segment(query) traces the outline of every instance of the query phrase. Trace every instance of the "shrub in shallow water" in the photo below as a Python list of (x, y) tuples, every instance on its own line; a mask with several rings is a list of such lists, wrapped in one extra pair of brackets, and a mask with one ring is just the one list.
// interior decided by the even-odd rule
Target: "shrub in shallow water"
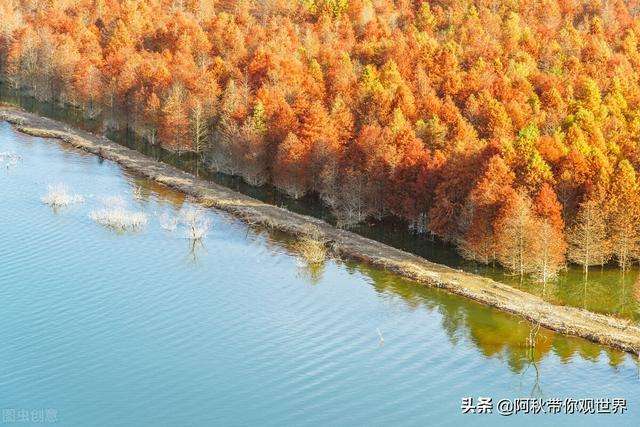
[(186, 237), (191, 240), (200, 240), (206, 236), (210, 230), (211, 224), (210, 220), (201, 209), (188, 208), (181, 211), (179, 215), (179, 221), (185, 228)]
[(315, 265), (322, 264), (326, 259), (327, 254), (326, 247), (326, 242), (319, 228), (313, 225), (307, 225), (295, 246), (297, 250), (306, 261), (311, 265)]
[(90, 213), (90, 217), (96, 222), (104, 226), (121, 232), (130, 231), (136, 231), (143, 228), (147, 225), (148, 221), (147, 215), (143, 212), (136, 212), (128, 210), (123, 199), (119, 197), (111, 197), (104, 200), (105, 207), (103, 209), (95, 210)]
[(132, 190), (132, 193), (135, 199), (136, 198), (138, 200), (143, 200), (144, 198), (144, 193), (142, 187), (138, 186), (134, 186)]
[(81, 195), (72, 194), (64, 184), (49, 184), (48, 187), (48, 191), (46, 195), (41, 198), (42, 202), (46, 204), (55, 208), (64, 207), (73, 204), (77, 203), (81, 203), (85, 200)]

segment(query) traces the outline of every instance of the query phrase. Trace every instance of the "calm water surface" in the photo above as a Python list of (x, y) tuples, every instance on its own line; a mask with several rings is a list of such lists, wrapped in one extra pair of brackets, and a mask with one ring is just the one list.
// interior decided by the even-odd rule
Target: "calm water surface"
[[(461, 416), (460, 401), (465, 396), (564, 398), (626, 397), (630, 408), (625, 416), (518, 416), (517, 422), (527, 425), (556, 425), (561, 422), (586, 425), (636, 425), (640, 420), (640, 382), (637, 358), (580, 340), (540, 330), (533, 350), (527, 344), (531, 329), (526, 322), (438, 290), (428, 289), (378, 270), (332, 260), (318, 268), (309, 268), (299, 259), (287, 237), (248, 227), (223, 213), (208, 210), (214, 228), (201, 245), (194, 246), (179, 233), (162, 230), (157, 219), (163, 213), (174, 215), (190, 203), (184, 197), (122, 171), (119, 166), (52, 141), (20, 135), (0, 123), (0, 152), (16, 153), (23, 158), (15, 167), (0, 170), (0, 296), (0, 408), (11, 409), (55, 408), (59, 425), (81, 426), (302, 425), (500, 425), (517, 420), (496, 415)], [(147, 212), (150, 224), (139, 233), (117, 234), (93, 222), (88, 214), (100, 206), (101, 197), (121, 195), (132, 209)], [(54, 211), (40, 201), (50, 183), (62, 182), (85, 199), (85, 203)], [(142, 187), (142, 199), (133, 198), (133, 188)]]

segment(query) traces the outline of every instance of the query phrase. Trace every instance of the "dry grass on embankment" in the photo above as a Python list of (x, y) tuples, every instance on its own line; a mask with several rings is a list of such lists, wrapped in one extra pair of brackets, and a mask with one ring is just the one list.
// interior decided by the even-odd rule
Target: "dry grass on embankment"
[(426, 285), (442, 288), (454, 293), (519, 316), (549, 329), (562, 333), (579, 337), (636, 354), (640, 353), (640, 328), (632, 322), (571, 307), (554, 305), (538, 297), (489, 279), (430, 262), (422, 258), (344, 230), (338, 229), (318, 219), (294, 213), (273, 205), (269, 205), (214, 183), (198, 180), (193, 176), (174, 167), (156, 161), (140, 153), (93, 134), (70, 128), (61, 123), (34, 115), (12, 107), (0, 106), (0, 118), (14, 124), (17, 130), (34, 136), (59, 139), (74, 146), (116, 162), (134, 172), (191, 196), (202, 204), (228, 212), (251, 224), (264, 226), (299, 237), (308, 236), (310, 228), (322, 236), (323, 243), (335, 256), (357, 260), (384, 269)]

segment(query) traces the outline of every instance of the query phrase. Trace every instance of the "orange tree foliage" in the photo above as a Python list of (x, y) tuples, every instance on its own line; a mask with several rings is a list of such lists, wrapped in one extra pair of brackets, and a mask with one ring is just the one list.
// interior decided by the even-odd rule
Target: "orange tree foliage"
[[(432, 233), (458, 246), (464, 256), (483, 262), (500, 261), (521, 272), (530, 271), (549, 277), (565, 262), (566, 230), (577, 225), (577, 214), (598, 194), (614, 254), (623, 268), (640, 256), (640, 236), (637, 229), (637, 187), (635, 175), (640, 165), (639, 3), (635, 0), (520, 0), (507, 2), (500, 0), (240, 0), (3, 0), (0, 5), (0, 72), (5, 82), (33, 93), (37, 98), (76, 105), (89, 116), (102, 112), (124, 120), (140, 136), (171, 149), (202, 151), (210, 166), (257, 184), (271, 183), (296, 198), (313, 191), (333, 209), (341, 225), (384, 216), (400, 217), (416, 231)], [(525, 234), (542, 231), (546, 247), (543, 261), (534, 256), (541, 249), (523, 248), (520, 242), (541, 241)], [(572, 238), (572, 251), (579, 254), (578, 240)]]

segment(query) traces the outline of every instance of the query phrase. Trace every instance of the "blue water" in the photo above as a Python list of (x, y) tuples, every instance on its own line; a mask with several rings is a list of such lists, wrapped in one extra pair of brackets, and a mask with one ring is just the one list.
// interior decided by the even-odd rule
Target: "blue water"
[[(524, 321), (437, 290), (428, 289), (366, 266), (331, 259), (318, 269), (304, 265), (288, 237), (247, 226), (224, 213), (206, 210), (214, 226), (201, 245), (193, 245), (181, 233), (162, 230), (158, 217), (163, 213), (173, 215), (192, 203), (180, 195), (123, 171), (119, 166), (52, 141), (17, 134), (5, 123), (0, 124), (0, 151), (22, 156), (16, 166), (0, 171), (0, 424), (94, 426), (299, 425), (522, 425), (636, 425), (640, 419), (640, 377), (637, 358), (580, 340), (540, 330), (534, 349), (527, 345), (531, 327)], [(461, 415), (461, 399), (465, 396), (503, 398), (626, 398), (629, 408), (625, 415), (543, 415), (537, 416)], [(89, 213), (100, 207), (102, 197), (118, 195), (125, 199), (130, 209), (147, 213), (150, 223), (138, 233), (117, 233), (94, 222)], [(56, 211), (41, 202), (49, 184), (61, 182), (86, 201)], [(16, 413), (47, 409), (46, 421), (17, 422)], [(134, 187), (142, 188), (142, 199), (133, 197)]]

